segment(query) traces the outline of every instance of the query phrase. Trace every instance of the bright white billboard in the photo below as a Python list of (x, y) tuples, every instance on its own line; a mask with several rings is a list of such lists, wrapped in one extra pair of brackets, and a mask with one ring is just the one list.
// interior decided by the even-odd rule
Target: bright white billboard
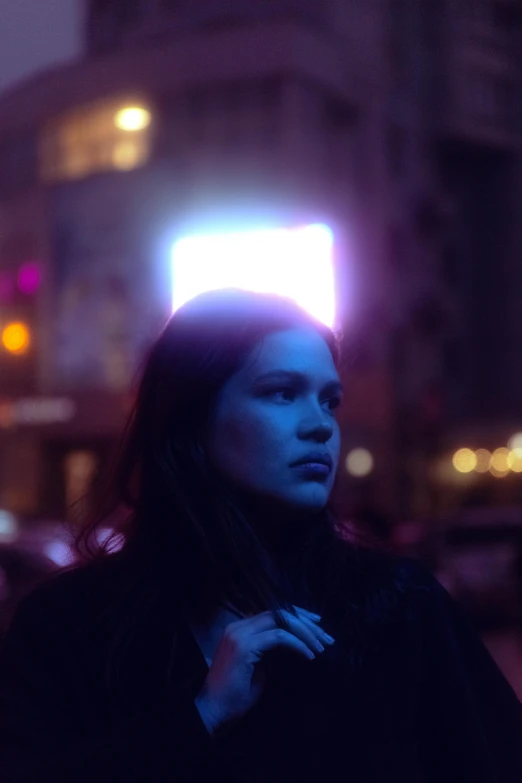
[(332, 230), (324, 224), (310, 224), (291, 228), (271, 228), (186, 236), (175, 243), (172, 254), (173, 312), (194, 297), (206, 291), (232, 287), (267, 293), (274, 293), (292, 298), (315, 317), (330, 327), (334, 326), (335, 314), (334, 240)]

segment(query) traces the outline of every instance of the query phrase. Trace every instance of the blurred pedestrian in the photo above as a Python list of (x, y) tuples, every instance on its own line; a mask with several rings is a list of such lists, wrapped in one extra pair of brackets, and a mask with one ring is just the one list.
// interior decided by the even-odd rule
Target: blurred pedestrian
[(22, 601), (7, 635), (0, 658), (0, 779), (5, 783), (160, 782), (226, 780), (270, 782), (317, 780), (506, 783), (522, 780), (522, 708), (484, 646), (443, 588), (422, 565), (340, 537), (330, 497), (340, 456), (340, 433), (335, 414), (341, 399), (339, 344), (334, 334), (287, 299), (232, 290), (201, 295), (175, 313), (149, 355), (122, 450), (112, 509), (129, 508), (123, 544), (116, 552), (97, 538), (103, 517), (87, 528), (79, 543), (91, 560), (56, 577)]

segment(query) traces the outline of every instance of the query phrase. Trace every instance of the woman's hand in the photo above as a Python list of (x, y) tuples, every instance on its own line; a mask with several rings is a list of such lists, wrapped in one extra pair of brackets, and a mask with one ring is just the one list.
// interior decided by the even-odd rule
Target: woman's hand
[(320, 617), (296, 606), (297, 616), (283, 610), (283, 615), (287, 624), (287, 629), (278, 627), (269, 611), (231, 623), (226, 627), (202, 689), (195, 702), (208, 731), (212, 734), (221, 726), (242, 717), (258, 702), (264, 687), (264, 674), (259, 664), (267, 651), (282, 647), (290, 649), (311, 660), (324, 650), (324, 644), (333, 644), (334, 640), (320, 628), (317, 622)]

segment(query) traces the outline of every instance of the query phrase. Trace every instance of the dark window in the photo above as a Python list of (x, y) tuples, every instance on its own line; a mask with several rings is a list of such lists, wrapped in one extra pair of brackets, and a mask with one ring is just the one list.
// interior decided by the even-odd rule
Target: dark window
[(492, 7), (492, 20), (494, 25), (501, 30), (508, 32), (513, 31), (517, 26), (520, 21), (521, 13), (517, 3), (513, 2), (510, 0), (494, 0)]
[(272, 110), (276, 110), (280, 108), (282, 97), (282, 84), (280, 80), (276, 78), (267, 78), (261, 80), (253, 87), (259, 95), (261, 104), (267, 109)]
[(388, 235), (388, 256), (392, 270), (399, 271), (406, 269), (408, 265), (410, 253), (410, 245), (407, 231), (403, 226), (395, 225), (389, 228)]
[(208, 110), (208, 94), (202, 89), (189, 91), (184, 97), (183, 102), (186, 119), (188, 135), (187, 141), (192, 145), (198, 145), (204, 141), (205, 133), (206, 118)]
[(281, 137), (281, 131), (282, 113), (281, 109), (283, 93), (282, 85), (279, 79), (271, 78), (261, 80), (251, 88), (255, 91), (254, 100), (258, 103), (262, 118), (261, 125), (259, 129), (259, 141), (262, 146), (269, 148), (277, 145)]
[(5, 196), (31, 185), (37, 178), (37, 149), (36, 140), (33, 134), (19, 133), (15, 136), (7, 137), (0, 141), (0, 193)]
[(493, 88), (495, 99), (501, 113), (506, 115), (510, 112), (514, 102), (516, 92), (515, 89), (515, 84), (512, 79), (504, 78), (497, 78), (493, 84)]
[(104, 15), (110, 15), (123, 21), (127, 19), (137, 18), (144, 10), (145, 0), (91, 0), (91, 14), (96, 15), (100, 14)]
[(454, 244), (448, 243), (444, 248), (441, 255), (441, 260), (442, 270), (445, 282), (452, 288), (461, 282), (459, 258), (459, 254)]
[(354, 117), (354, 111), (352, 106), (344, 100), (332, 96), (328, 96), (325, 101), (324, 106), (324, 112), (325, 124), (330, 131), (343, 131), (353, 125)]
[(444, 373), (447, 379), (455, 380), (460, 377), (462, 368), (462, 356), (458, 340), (451, 338), (445, 341), (443, 348), (443, 355)]
[(91, 0), (91, 13), (105, 13), (109, 9), (115, 5), (114, 0)]
[(391, 123), (388, 128), (387, 137), (387, 154), (390, 172), (396, 177), (400, 175), (404, 170), (406, 159), (406, 134), (403, 128), (395, 123)]
[(119, 42), (122, 34), (128, 26), (135, 25), (146, 12), (147, 0), (98, 0), (92, 2), (87, 22), (87, 36), (91, 49), (95, 51), (102, 51), (110, 48)]
[(123, 0), (118, 11), (118, 17), (123, 25), (128, 25), (142, 17), (144, 14), (145, 9), (143, 0)]

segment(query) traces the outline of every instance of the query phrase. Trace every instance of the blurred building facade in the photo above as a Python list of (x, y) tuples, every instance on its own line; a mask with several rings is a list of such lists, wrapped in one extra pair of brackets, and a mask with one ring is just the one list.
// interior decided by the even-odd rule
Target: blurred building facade
[(91, 0), (86, 27), (88, 54), (82, 61), (40, 75), (0, 98), (0, 326), (28, 324), (30, 342), (0, 353), (0, 506), (20, 513), (60, 515), (110, 458), (130, 404), (129, 390), (141, 358), (170, 313), (169, 251), (176, 236), (222, 220), (265, 216), (289, 224), (320, 218), (334, 227), (339, 253), (338, 297), (349, 351), (348, 396), (341, 420), (345, 452), (362, 447), (373, 453), (375, 469), (368, 478), (344, 476), (340, 491), (364, 506), (377, 496), (383, 511), (427, 513), (446, 501), (434, 484), (432, 467), (457, 437), (481, 438), (478, 427), (486, 422), (489, 438), (500, 438), (521, 419), (521, 381), (514, 366), (522, 341), (517, 309), (522, 290), (516, 240), (521, 134), (513, 96), (519, 95), (522, 71), (515, 30), (519, 23), (514, 2), (432, 2), (425, 8), (415, 0), (237, 0), (186, 2), (163, 0)]

